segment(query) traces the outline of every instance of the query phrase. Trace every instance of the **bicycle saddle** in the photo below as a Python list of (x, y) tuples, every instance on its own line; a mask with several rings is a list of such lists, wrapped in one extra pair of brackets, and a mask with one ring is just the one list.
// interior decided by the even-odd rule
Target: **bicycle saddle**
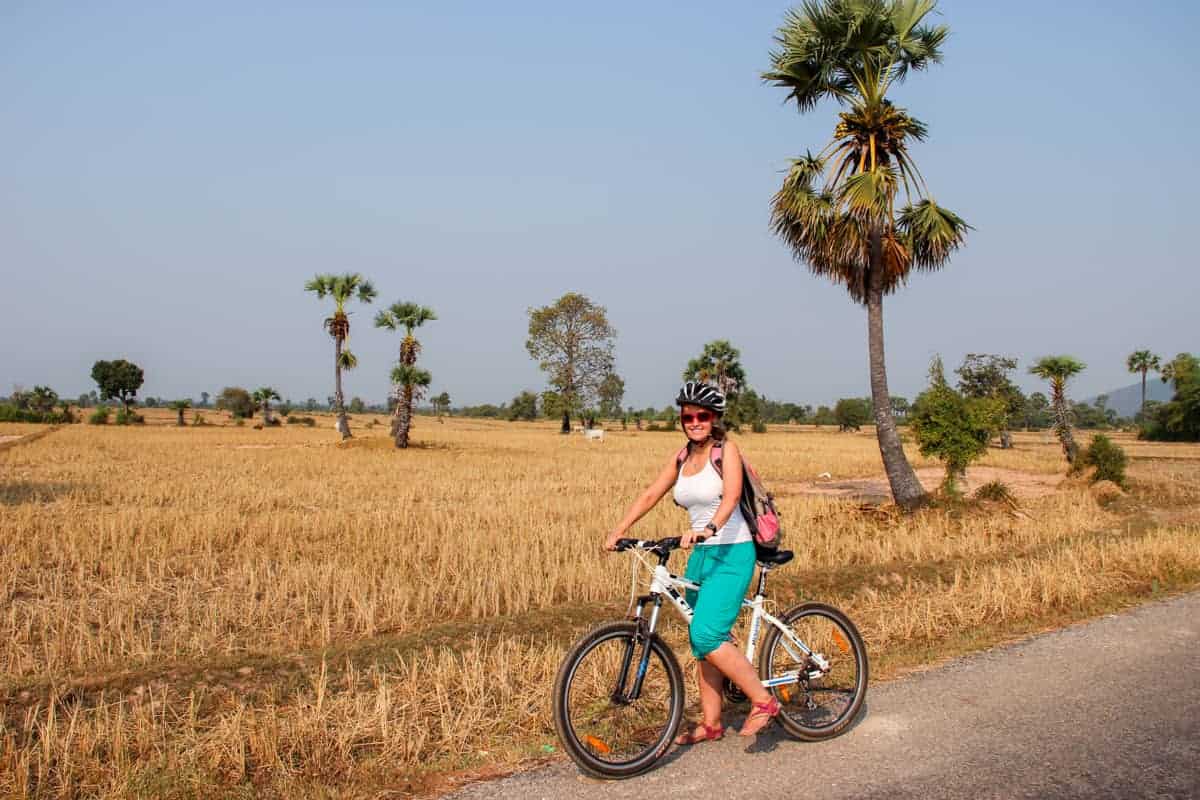
[(756, 545), (756, 559), (760, 564), (764, 564), (772, 566), (781, 566), (789, 562), (793, 559), (794, 555), (793, 551), (787, 550), (773, 550), (761, 548)]

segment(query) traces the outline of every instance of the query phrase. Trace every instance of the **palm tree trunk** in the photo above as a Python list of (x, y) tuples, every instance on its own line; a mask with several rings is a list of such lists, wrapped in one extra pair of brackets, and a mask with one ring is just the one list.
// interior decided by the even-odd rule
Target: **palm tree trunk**
[(397, 405), (398, 415), (395, 436), (395, 447), (400, 448), (407, 448), (409, 444), (409, 436), (411, 425), (412, 407), (414, 392), (413, 386), (406, 385)]
[(1052, 384), (1053, 404), (1055, 416), (1055, 423), (1054, 427), (1064, 451), (1064, 455), (1069, 465), (1074, 465), (1078, 450), (1078, 446), (1074, 440), (1070, 420), (1070, 415), (1065, 396), (1065, 385), (1060, 381), (1056, 380)]
[(871, 269), (868, 277), (867, 306), (870, 383), (879, 448), (894, 500), (904, 511), (912, 511), (925, 504), (928, 498), (905, 455), (892, 413), (886, 373), (882, 307), (883, 297), (882, 250), (880, 233), (876, 230), (871, 233)]
[(1146, 377), (1148, 370), (1144, 369), (1140, 371), (1142, 372), (1141, 388), (1141, 404), (1138, 415), (1144, 417), (1145, 406), (1146, 402)]
[(564, 434), (569, 434), (571, 429), (570, 428), (570, 416), (568, 411), (564, 409), (562, 418), (561, 433)]
[(344, 440), (352, 437), (344, 407), (344, 398), (342, 384), (342, 377), (341, 358), (343, 346), (343, 341), (341, 337), (335, 337), (335, 390), (334, 401), (336, 417), (336, 428)]

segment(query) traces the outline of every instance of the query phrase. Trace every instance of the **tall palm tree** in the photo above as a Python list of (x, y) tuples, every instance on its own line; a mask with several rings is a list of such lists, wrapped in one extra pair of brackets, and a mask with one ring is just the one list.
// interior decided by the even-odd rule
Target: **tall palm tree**
[(1139, 350), (1129, 355), (1127, 359), (1127, 369), (1132, 373), (1141, 373), (1141, 403), (1139, 415), (1144, 414), (1146, 401), (1146, 375), (1151, 370), (1158, 370), (1160, 366), (1160, 357), (1147, 350)]
[(393, 414), (391, 432), (397, 448), (407, 448), (411, 426), (413, 403), (422, 390), (429, 385), (430, 375), (427, 371), (414, 368), (422, 345), (414, 337), (414, 330), (426, 322), (438, 319), (433, 309), (411, 302), (396, 302), (388, 308), (377, 312), (374, 326), (394, 331), (401, 327), (406, 330), (400, 346), (398, 365), (392, 374), (393, 383), (400, 388)]
[[(906, 283), (913, 270), (930, 271), (941, 268), (963, 242), (969, 226), (953, 212), (935, 203), (908, 151), (909, 142), (924, 140), (927, 127), (887, 99), (887, 91), (910, 74), (942, 60), (941, 47), (949, 29), (923, 24), (936, 5), (934, 0), (811, 0), (788, 15), (776, 38), (778, 49), (771, 54), (772, 66), (762, 79), (785, 89), (800, 112), (812, 111), (822, 99), (832, 98), (844, 107), (832, 140), (822, 152), (795, 159), (772, 203), (772, 229), (814, 273), (846, 287), (853, 300), (866, 306), (870, 381), (878, 444), (894, 499), (905, 511), (919, 507), (928, 499), (904, 453), (891, 409), (884, 350), (882, 298)], [(897, 207), (899, 190), (904, 189), (904, 204)]]
[(1069, 464), (1074, 464), (1079, 449), (1073, 438), (1071, 411), (1066, 398), (1066, 385), (1068, 380), (1085, 369), (1087, 365), (1069, 355), (1041, 357), (1030, 369), (1030, 373), (1050, 381), (1052, 396), (1051, 400), (1055, 419), (1054, 429), (1062, 445), (1065, 456)]
[(334, 314), (324, 320), (324, 326), (335, 342), (335, 390), (333, 406), (337, 417), (337, 428), (343, 439), (351, 438), (351, 434), (344, 406), (344, 398), (342, 386), (342, 371), (352, 369), (357, 365), (357, 359), (345, 346), (350, 330), (349, 318), (344, 305), (355, 297), (361, 302), (370, 304), (377, 294), (371, 282), (358, 273), (346, 273), (341, 275), (319, 274), (305, 284), (305, 290), (315, 292), (318, 298), (332, 297), (335, 303)]
[(268, 426), (272, 424), (270, 404), (271, 400), (280, 400), (281, 398), (277, 391), (271, 387), (261, 387), (252, 394), (252, 398), (262, 411), (264, 425)]

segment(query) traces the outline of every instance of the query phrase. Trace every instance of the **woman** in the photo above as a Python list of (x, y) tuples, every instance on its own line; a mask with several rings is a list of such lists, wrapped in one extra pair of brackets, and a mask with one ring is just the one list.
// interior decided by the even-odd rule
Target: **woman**
[[(684, 577), (702, 586), (698, 592), (688, 590), (686, 599), (695, 612), (688, 631), (692, 652), (698, 662), (702, 720), (699, 726), (675, 739), (678, 745), (720, 739), (725, 733), (721, 718), (723, 676), (731, 679), (752, 702), (752, 709), (739, 734), (750, 737), (766, 727), (780, 711), (780, 705), (760, 681), (753, 666), (728, 638), (755, 569), (755, 548), (749, 528), (739, 508), (743, 472), (739, 448), (726, 439), (719, 422), (727, 403), (721, 391), (700, 382), (687, 382), (677, 396), (682, 426), (688, 439), (687, 456), (680, 465), (674, 452), (654, 481), (633, 504), (605, 542), (606, 549), (614, 550), (619, 539), (626, 537), (630, 528), (657, 504), (673, 486), (675, 502), (687, 509), (691, 524), (681, 537), (681, 549), (693, 549)], [(722, 478), (711, 463), (710, 451), (716, 440), (722, 440)]]

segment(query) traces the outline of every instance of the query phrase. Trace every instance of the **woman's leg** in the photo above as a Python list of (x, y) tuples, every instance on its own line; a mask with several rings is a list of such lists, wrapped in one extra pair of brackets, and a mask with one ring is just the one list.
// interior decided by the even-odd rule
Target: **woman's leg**
[(724, 676), (721, 670), (706, 660), (697, 662), (700, 700), (702, 715), (702, 724), (712, 728), (719, 727), (721, 723), (721, 714), (723, 695), (723, 682)]
[[(764, 703), (770, 701), (771, 695), (762, 683), (753, 666), (741, 652), (730, 642), (725, 642), (706, 656), (706, 665), (723, 676), (727, 677), (743, 691), (752, 703)], [(718, 703), (720, 698), (718, 691)]]

